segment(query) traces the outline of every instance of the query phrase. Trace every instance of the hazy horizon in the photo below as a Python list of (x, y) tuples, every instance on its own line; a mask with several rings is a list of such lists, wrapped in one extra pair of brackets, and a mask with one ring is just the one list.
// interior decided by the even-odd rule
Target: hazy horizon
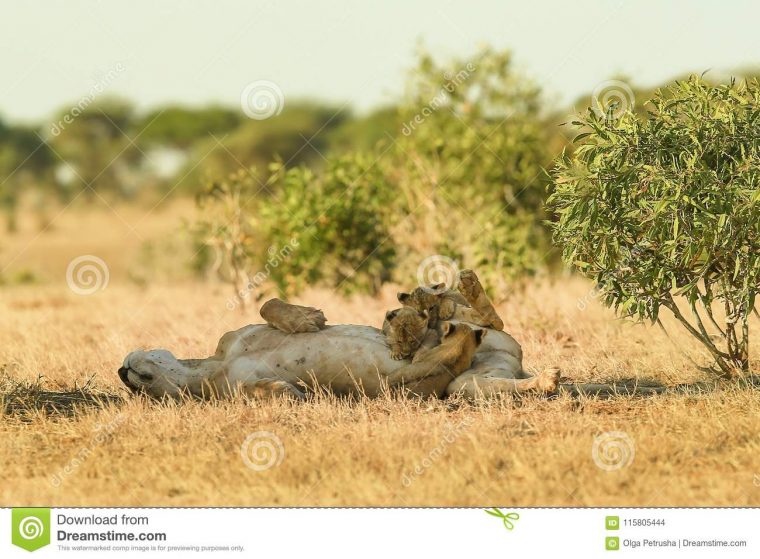
[(347, 106), (362, 112), (393, 102), (401, 95), (406, 73), (413, 63), (416, 47), (421, 42), (440, 58), (473, 56), (481, 43), (512, 50), (518, 67), (541, 86), (547, 99), (565, 105), (614, 75), (630, 75), (635, 86), (653, 86), (682, 73), (710, 71), (721, 74), (757, 65), (760, 37), (755, 28), (760, 7), (748, 1), (732, 2), (729, 10), (717, 2), (674, 2), (664, 5), (652, 0), (642, 2), (590, 0), (570, 4), (484, 1), (465, 6), (447, 2), (356, 4), (333, 0), (324, 3), (294, 2), (196, 2), (190, 10), (174, 0), (153, 4), (145, 0), (113, 3), (57, 0), (46, 4), (42, 18), (38, 4), (18, 4), (1, 23), (3, 52), (0, 116), (12, 122), (43, 123), (57, 110), (81, 99), (96, 85), (105, 85), (102, 95), (126, 97), (143, 110), (166, 104), (201, 105), (208, 104), (239, 105), (244, 86), (258, 79), (277, 83), (287, 100), (310, 99)]

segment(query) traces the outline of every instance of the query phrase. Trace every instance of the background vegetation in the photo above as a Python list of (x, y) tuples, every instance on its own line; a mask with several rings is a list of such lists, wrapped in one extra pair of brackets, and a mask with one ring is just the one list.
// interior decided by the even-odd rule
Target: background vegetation
[[(160, 107), (147, 112), (136, 111), (126, 99), (98, 98), (69, 123), (65, 119), (72, 109), (66, 108), (40, 129), (0, 123), (0, 174), (7, 177), (0, 187), (7, 232), (16, 230), (19, 204), (28, 204), (43, 231), (60, 205), (118, 204), (125, 200), (153, 208), (181, 198), (197, 200), (200, 211), (185, 227), (184, 250), (169, 242), (143, 246), (130, 277), (143, 283), (161, 276), (160, 252), (186, 252), (186, 262), (171, 273), (220, 278), (232, 284), (242, 309), (249, 294), (257, 298), (276, 290), (291, 296), (309, 285), (321, 285), (343, 292), (377, 293), (385, 282), (409, 282), (429, 255), (443, 255), (460, 267), (478, 268), (490, 294), (500, 301), (520, 287), (522, 279), (546, 272), (558, 265), (558, 251), (552, 246), (546, 200), (556, 186), (546, 171), (560, 154), (570, 159), (578, 149), (569, 122), (592, 104), (604, 104), (590, 93), (572, 108), (551, 107), (536, 84), (515, 67), (510, 53), (485, 48), (468, 59), (439, 60), (422, 50), (409, 74), (406, 89), (394, 104), (360, 116), (345, 108), (288, 98), (281, 113), (264, 120), (248, 119), (238, 107)], [(646, 102), (656, 94), (661, 104), (680, 92), (632, 89), (627, 114), (613, 133), (639, 136), (653, 106)], [(252, 282), (279, 249), (295, 243), (300, 247), (266, 271), (266, 281)], [(642, 177), (618, 172), (627, 152), (611, 150), (609, 174), (634, 182)], [(652, 302), (638, 301), (632, 315), (656, 319)], [(594, 138), (582, 137), (579, 158), (608, 149), (606, 144), (589, 153), (588, 143)], [(628, 312), (634, 304), (627, 291), (614, 300)], [(638, 151), (644, 168), (648, 157), (659, 157), (659, 147)], [(582, 120), (581, 125), (598, 130), (606, 117)], [(586, 250), (594, 251), (595, 239), (589, 237)], [(665, 133), (647, 124), (650, 135)], [(33, 277), (33, 271), (13, 277)]]

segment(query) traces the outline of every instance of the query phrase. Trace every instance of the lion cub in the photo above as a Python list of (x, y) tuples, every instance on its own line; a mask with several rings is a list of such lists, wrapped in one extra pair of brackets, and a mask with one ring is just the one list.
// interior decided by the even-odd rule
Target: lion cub
[(421, 311), (426, 310), (430, 313), (429, 328), (438, 328), (440, 321), (455, 319), (498, 330), (503, 330), (504, 324), (484, 290), (475, 272), (471, 270), (463, 270), (459, 273), (458, 290), (448, 289), (444, 283), (435, 284), (428, 287), (417, 287), (410, 293), (399, 292), (396, 296), (402, 305)]
[(287, 303), (277, 298), (273, 298), (268, 301), (261, 307), (260, 312), (261, 317), (272, 327), (287, 333), (317, 332), (325, 327), (326, 319), (322, 311), (316, 308), (308, 307)]
[(401, 292), (397, 294), (398, 301), (403, 305), (419, 311), (426, 311), (430, 314), (429, 325), (430, 328), (437, 328), (440, 321), (452, 319), (459, 305), (468, 305), (467, 300), (459, 293), (451, 289), (447, 289), (444, 283), (440, 283), (424, 287), (420, 286), (408, 293)]
[(470, 368), (476, 351), (486, 335), (486, 329), (474, 329), (465, 324), (454, 324), (450, 322), (445, 322), (441, 324), (442, 336), (440, 344), (431, 348), (422, 348), (416, 354), (412, 363), (404, 366), (386, 377), (391, 387), (402, 384), (411, 385), (427, 379), (435, 383), (435, 391), (442, 395), (447, 385), (457, 376)]
[(391, 350), (391, 357), (396, 360), (412, 357), (419, 348), (425, 343), (431, 346), (438, 342), (434, 331), (429, 331), (429, 315), (427, 311), (417, 311), (409, 307), (404, 307), (400, 309), (391, 310), (386, 313), (382, 329)]

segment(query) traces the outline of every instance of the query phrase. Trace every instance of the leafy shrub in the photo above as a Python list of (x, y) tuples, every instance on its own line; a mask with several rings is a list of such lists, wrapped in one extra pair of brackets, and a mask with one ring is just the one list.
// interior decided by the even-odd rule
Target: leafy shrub
[(308, 285), (323, 284), (348, 292), (355, 290), (375, 292), (383, 282), (388, 280), (394, 263), (395, 251), (390, 235), (392, 194), (379, 169), (368, 155), (353, 154), (328, 161), (323, 172), (317, 175), (305, 167), (286, 169), (280, 165), (273, 166), (274, 175), (269, 181), (270, 196), (259, 204), (258, 215), (261, 235), (275, 252), (288, 245), (298, 247), (270, 271), (270, 276), (282, 291), (290, 292), (297, 291)]
[[(591, 111), (576, 124), (586, 129), (575, 140), (583, 142), (570, 157), (561, 158), (553, 171), (554, 189), (548, 204), (559, 218), (553, 225), (555, 241), (562, 246), (564, 259), (597, 281), (605, 302), (624, 316), (656, 321), (664, 307), (707, 348), (715, 362), (712, 368), (724, 376), (749, 369), (749, 319), (760, 284), (760, 86), (757, 80), (712, 86), (696, 76), (676, 83), (654, 97), (649, 118), (639, 119), (629, 112), (617, 120)], [(720, 303), (724, 314), (722, 326), (714, 314), (714, 303)], [(676, 302), (680, 300), (689, 307), (686, 317)]]
[[(396, 123), (396, 129), (370, 151), (348, 150), (330, 156), (318, 172), (304, 165), (288, 168), (280, 162), (274, 165), (265, 187), (253, 196), (248, 215), (255, 226), (250, 265), (266, 269), (266, 276), (289, 293), (317, 283), (345, 291), (376, 291), (382, 283), (391, 280), (407, 284), (420, 276), (419, 267), (429, 256), (444, 255), (454, 259), (460, 267), (477, 268), (487, 289), (497, 296), (505, 296), (516, 278), (540, 270), (550, 249), (548, 230), (544, 224), (543, 206), (548, 178), (542, 169), (551, 161), (541, 114), (539, 90), (513, 69), (510, 53), (485, 50), (473, 59), (440, 64), (423, 52), (409, 82), (406, 97), (394, 117), (383, 111), (374, 115), (368, 137), (373, 137), (389, 123)], [(276, 253), (297, 239), (298, 248), (268, 267), (270, 250)]]
[(408, 282), (413, 269), (427, 256), (438, 253), (454, 258), (461, 267), (476, 268), (489, 291), (498, 297), (506, 295), (515, 279), (543, 268), (549, 248), (548, 232), (544, 225), (543, 203), (546, 197), (547, 177), (543, 170), (551, 161), (542, 120), (540, 91), (529, 79), (514, 70), (510, 53), (484, 49), (473, 58), (440, 64), (424, 51), (410, 78), (407, 97), (400, 109), (403, 126), (391, 152), (381, 160), (391, 181), (403, 195), (399, 197), (399, 213), (408, 218), (406, 235), (396, 241), (406, 247), (407, 258), (399, 264), (399, 281)]

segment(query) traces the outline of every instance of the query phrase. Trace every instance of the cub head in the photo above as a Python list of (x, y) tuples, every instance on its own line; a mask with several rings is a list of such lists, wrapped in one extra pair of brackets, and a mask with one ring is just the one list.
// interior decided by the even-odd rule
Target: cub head
[(409, 307), (419, 311), (429, 311), (439, 304), (446, 290), (446, 283), (440, 283), (438, 284), (432, 284), (427, 287), (418, 287), (409, 293), (401, 292), (397, 294), (398, 301), (405, 307)]
[(428, 330), (429, 315), (426, 310), (418, 311), (410, 307), (404, 307), (386, 312), (383, 330), (386, 334), (387, 342), (391, 349), (391, 356), (395, 359), (404, 359), (412, 356), (420, 346)]

